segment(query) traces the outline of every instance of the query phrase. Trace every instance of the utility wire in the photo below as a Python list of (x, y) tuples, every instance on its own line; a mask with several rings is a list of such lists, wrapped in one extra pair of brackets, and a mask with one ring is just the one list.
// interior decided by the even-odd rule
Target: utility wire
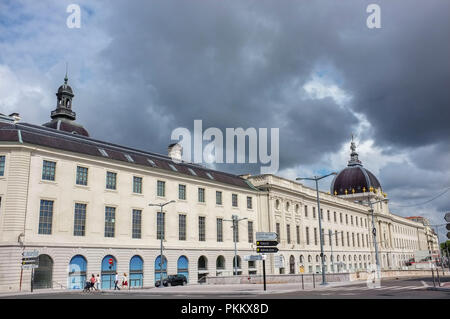
[(426, 204), (440, 197), (446, 193), (450, 190), (450, 187), (448, 187), (445, 191), (434, 197), (422, 203), (418, 203), (410, 205), (404, 205), (390, 204), (397, 207), (408, 207), (421, 206)]

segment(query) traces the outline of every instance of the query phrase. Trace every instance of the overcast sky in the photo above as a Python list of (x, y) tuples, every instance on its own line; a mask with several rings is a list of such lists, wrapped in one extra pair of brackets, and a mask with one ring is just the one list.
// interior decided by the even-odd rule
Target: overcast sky
[[(178, 127), (193, 129), (194, 119), (202, 119), (204, 128), (278, 128), (280, 133), (280, 175), (291, 178), (342, 169), (348, 164), (351, 133), (355, 134), (360, 161), (377, 176), (389, 198), (391, 211), (402, 216), (424, 215), (434, 224), (444, 224), (443, 213), (450, 210), (450, 191), (427, 204), (422, 204), (450, 188), (450, 1), (446, 0), (340, 0), (318, 1), (296, 0), (226, 0), (128, 1), (0, 0), (0, 113), (19, 112), (24, 122), (42, 124), (48, 121), (56, 103), (55, 93), (65, 75), (65, 63), (69, 62), (69, 82), (75, 93), (73, 108), (77, 117), (94, 138), (166, 154), (172, 130)], [(369, 29), (365, 23), (369, 14), (365, 10), (371, 2), (381, 7), (381, 29)], [(73, 2), (81, 6), (81, 28), (68, 28), (66, 7)], [(239, 174), (259, 172), (259, 165), (215, 165), (216, 168)], [(329, 191), (331, 179), (321, 181), (322, 190)], [(445, 232), (441, 226), (441, 241)]]

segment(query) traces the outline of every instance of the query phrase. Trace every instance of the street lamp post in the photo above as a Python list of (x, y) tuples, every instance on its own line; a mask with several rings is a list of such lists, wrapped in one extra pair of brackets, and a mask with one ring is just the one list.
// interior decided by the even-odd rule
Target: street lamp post
[(326, 175), (320, 176), (322, 177), (315, 176), (312, 178), (296, 178), (296, 180), (311, 180), (315, 181), (316, 186), (317, 200), (318, 215), (319, 225), (320, 240), (321, 254), (322, 274), (322, 285), (326, 285), (325, 272), (324, 258), (323, 241), (323, 237), (321, 223), (321, 218), (320, 203), (318, 185), (318, 181), (326, 177), (333, 175), (337, 175), (336, 171), (331, 173)]
[(163, 266), (164, 262), (163, 251), (163, 244), (164, 228), (163, 207), (167, 205), (175, 202), (175, 200), (171, 200), (171, 201), (165, 203), (157, 204), (149, 204), (149, 206), (155, 206), (160, 207), (160, 257), (160, 288), (163, 288)]
[(378, 247), (376, 237), (376, 230), (374, 218), (374, 213), (373, 204), (376, 204), (382, 202), (386, 202), (387, 200), (388, 199), (377, 200), (379, 201), (372, 202), (368, 196), (368, 203), (370, 208), (369, 211), (371, 213), (372, 221), (372, 234), (375, 252), (375, 256), (377, 271), (377, 275), (379, 279), (380, 273), (380, 266), (378, 252)]
[(239, 219), (237, 215), (232, 215), (232, 219), (230, 220), (223, 220), (225, 221), (229, 221), (233, 222), (233, 225), (231, 227), (233, 230), (234, 249), (235, 253), (234, 262), (234, 275), (237, 275), (237, 244), (236, 231), (238, 224), (239, 221), (245, 220), (248, 218), (243, 218)]

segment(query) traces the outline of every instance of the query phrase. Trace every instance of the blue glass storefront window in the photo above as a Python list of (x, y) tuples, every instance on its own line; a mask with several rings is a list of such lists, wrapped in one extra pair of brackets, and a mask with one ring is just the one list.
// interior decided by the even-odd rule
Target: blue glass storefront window
[[(114, 256), (109, 255), (104, 257), (102, 261), (101, 274), (101, 288), (104, 289), (114, 289), (114, 285), (115, 275), (117, 267), (117, 262)], [(112, 259), (113, 263), (109, 264), (109, 259)]]
[(86, 275), (87, 263), (86, 258), (80, 255), (75, 255), (71, 260), (69, 264), (68, 289), (83, 289), (86, 279)]

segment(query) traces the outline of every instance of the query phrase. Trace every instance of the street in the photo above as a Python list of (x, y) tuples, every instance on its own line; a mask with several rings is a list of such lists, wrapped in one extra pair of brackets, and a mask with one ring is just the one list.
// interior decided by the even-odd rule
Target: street
[(135, 290), (107, 291), (84, 293), (80, 291), (56, 291), (46, 292), (37, 290), (33, 293), (5, 295), (0, 296), (0, 299), (115, 299), (222, 299), (333, 299), (385, 299), (389, 298), (400, 299), (450, 299), (450, 276), (441, 277), (441, 286), (447, 288), (437, 291), (431, 290), (433, 284), (432, 277), (419, 278), (383, 279), (380, 288), (368, 288), (365, 281), (348, 283), (341, 283), (337, 287), (335, 283), (325, 286), (318, 284), (315, 288), (306, 286), (304, 290), (297, 284), (275, 284), (267, 285), (267, 291), (263, 291), (263, 285), (193, 285)]

